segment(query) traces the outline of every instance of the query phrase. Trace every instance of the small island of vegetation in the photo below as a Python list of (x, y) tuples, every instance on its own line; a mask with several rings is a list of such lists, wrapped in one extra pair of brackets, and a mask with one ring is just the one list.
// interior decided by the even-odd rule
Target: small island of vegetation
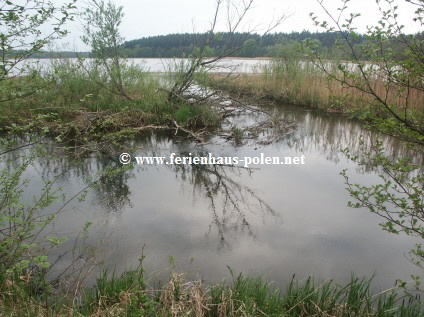
[[(98, 263), (90, 264), (88, 253), (77, 253), (87, 244), (91, 221), (82, 228), (72, 249), (54, 258), (50, 253), (67, 241), (66, 232), (54, 232), (54, 223), (66, 207), (76, 200), (83, 201), (91, 190), (106, 191), (107, 179), (125, 175), (133, 166), (119, 166), (119, 153), (134, 146), (135, 140), (143, 133), (164, 132), (170, 140), (182, 138), (204, 145), (210, 136), (220, 134), (237, 146), (246, 138), (256, 139), (259, 145), (273, 144), (296, 129), (296, 123), (281, 118), (261, 107), (251, 107), (252, 103), (283, 103), (342, 115), (357, 119), (369, 129), (405, 142), (416, 153), (415, 158), (388, 157), (382, 142), (376, 138), (370, 147), (358, 137), (363, 152), (358, 156), (348, 148), (342, 150), (348, 160), (374, 170), (380, 175), (381, 183), (364, 185), (352, 182), (348, 170), (340, 171), (351, 199), (349, 207), (366, 208), (381, 218), (381, 228), (389, 233), (414, 237), (418, 241), (407, 257), (422, 272), (424, 253), (421, 242), (424, 237), (424, 184), (422, 155), (424, 150), (424, 2), (420, 0), (403, 1), (404, 5), (415, 7), (416, 34), (406, 34), (397, 19), (400, 10), (392, 0), (377, 1), (381, 11), (381, 19), (363, 35), (356, 31), (355, 20), (360, 14), (349, 11), (349, 0), (342, 0), (339, 12), (344, 21), (328, 11), (324, 1), (317, 0), (327, 15), (328, 22), (312, 14), (312, 23), (323, 28), (323, 32), (274, 33), (274, 28), (286, 21), (283, 15), (261, 33), (239, 33), (237, 27), (253, 8), (254, 1), (217, 1), (209, 32), (194, 34), (172, 34), (125, 41), (119, 29), (123, 17), (123, 8), (110, 0), (92, 0), (86, 5), (74, 0), (62, 2), (27, 0), (23, 1), (3, 1), (0, 8), (0, 316), (392, 316), (419, 317), (424, 313), (420, 275), (411, 275), (411, 281), (393, 280), (393, 288), (376, 293), (372, 286), (372, 278), (352, 275), (349, 283), (342, 285), (332, 280), (320, 281), (311, 277), (301, 282), (294, 277), (284, 287), (268, 282), (262, 276), (249, 276), (229, 267), (231, 280), (209, 284), (187, 278), (176, 270), (173, 256), (169, 257), (170, 274), (167, 281), (154, 286), (144, 268), (145, 255), (142, 251), (139, 266), (118, 275), (110, 266), (94, 277), (91, 285), (84, 284), (90, 272), (99, 267)], [(234, 210), (239, 216), (235, 225), (250, 229), (242, 215), (244, 192), (252, 196), (259, 211), (273, 215), (274, 211), (256, 192), (231, 180), (224, 170), (214, 167), (198, 167), (190, 172), (181, 167), (179, 171), (182, 181), (191, 177), (202, 189), (217, 220), (214, 195), (224, 195), (224, 211)], [(32, 198), (27, 173), (36, 159), (45, 158), (48, 147), (59, 148), (59, 155), (71, 157), (75, 165), (94, 156), (111, 160), (100, 175), (91, 175), (87, 168), (84, 188), (69, 197), (56, 183), (63, 176), (53, 168), (38, 183), (40, 192)], [(82, 21), (84, 43), (92, 49), (89, 53), (46, 51), (47, 45), (65, 36), (67, 23), (77, 17)], [(270, 62), (257, 73), (243, 74), (209, 72), (218, 63), (228, 57), (266, 57)], [(166, 75), (151, 74), (130, 58), (177, 58)], [(258, 113), (266, 118), (260, 125), (222, 128), (228, 118), (242, 112)], [(220, 33), (214, 29), (219, 13), (228, 16), (229, 30)], [(66, 254), (72, 254), (73, 262), (60, 272), (52, 270)], [(39, 58), (49, 58), (48, 67), (41, 67), (32, 61)], [(228, 10), (236, 10), (237, 15), (231, 15)], [(129, 190), (124, 185), (116, 190)], [(268, 133), (271, 138), (259, 139)], [(97, 252), (92, 246), (90, 256)], [(223, 244), (224, 234), (219, 232)]]

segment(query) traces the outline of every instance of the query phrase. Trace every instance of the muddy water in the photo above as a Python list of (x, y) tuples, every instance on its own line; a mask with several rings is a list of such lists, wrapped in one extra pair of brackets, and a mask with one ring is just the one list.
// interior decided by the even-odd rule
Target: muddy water
[[(411, 273), (422, 274), (404, 257), (417, 241), (403, 235), (396, 236), (383, 232), (379, 226), (380, 218), (363, 209), (352, 209), (346, 206), (349, 199), (340, 171), (347, 168), (352, 181), (367, 184), (378, 183), (378, 176), (373, 172), (347, 161), (340, 150), (346, 147), (360, 154), (359, 137), (369, 138), (374, 133), (362, 129), (359, 123), (334, 115), (324, 114), (288, 106), (270, 107), (266, 109), (296, 124), (296, 129), (268, 146), (251, 139), (238, 143), (215, 134), (204, 145), (197, 145), (187, 140), (164, 134), (146, 134), (134, 142), (133, 156), (168, 156), (172, 153), (182, 156), (192, 155), (205, 156), (209, 153), (217, 157), (258, 157), (262, 154), (271, 157), (305, 157), (305, 164), (251, 165), (247, 168), (224, 166), (190, 165), (135, 165), (126, 172), (100, 181), (98, 186), (92, 189), (85, 202), (72, 202), (58, 217), (54, 230), (71, 238), (62, 248), (70, 248), (86, 221), (93, 221), (87, 241), (95, 245), (94, 254), (104, 266), (115, 267), (119, 271), (136, 267), (144, 245), (145, 271), (161, 276), (170, 266), (170, 256), (175, 264), (175, 270), (188, 273), (191, 277), (200, 277), (207, 281), (218, 281), (230, 277), (228, 267), (249, 274), (260, 274), (282, 286), (295, 274), (300, 279), (312, 275), (317, 279), (333, 278), (342, 283), (349, 280), (351, 273), (370, 276), (376, 274), (374, 284), (376, 288), (389, 288), (397, 278), (408, 279)], [(66, 156), (59, 159), (40, 159), (27, 171), (32, 179), (31, 191), (35, 193), (42, 177), (50, 177), (60, 170), (64, 172), (59, 182), (71, 196), (89, 182), (83, 179), (108, 167), (117, 168), (119, 164), (109, 159), (88, 158), (77, 164)], [(223, 125), (241, 127), (260, 120), (257, 114), (240, 113)], [(409, 154), (403, 143), (386, 137), (384, 141), (389, 154), (395, 156)], [(57, 273), (68, 265), (69, 255), (55, 267)]]

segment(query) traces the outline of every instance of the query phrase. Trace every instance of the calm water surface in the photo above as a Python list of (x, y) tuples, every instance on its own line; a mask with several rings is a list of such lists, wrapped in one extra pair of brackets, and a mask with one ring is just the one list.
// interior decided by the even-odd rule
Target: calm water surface
[[(383, 232), (378, 225), (380, 218), (364, 209), (347, 208), (349, 197), (340, 172), (347, 168), (352, 181), (367, 184), (378, 182), (378, 175), (347, 161), (340, 150), (348, 146), (355, 152), (359, 152), (359, 137), (368, 138), (372, 133), (361, 128), (360, 124), (338, 116), (314, 112), (299, 108), (284, 106), (270, 111), (278, 111), (281, 116), (297, 122), (297, 129), (274, 144), (263, 146), (251, 140), (240, 146), (214, 135), (207, 144), (199, 146), (193, 143), (162, 134), (148, 134), (135, 141), (137, 149), (130, 153), (134, 156), (168, 156), (173, 152), (181, 154), (194, 153), (201, 155), (211, 153), (215, 156), (259, 156), (261, 152), (266, 156), (305, 156), (306, 165), (262, 165), (247, 169), (224, 166), (136, 166), (126, 173), (101, 182), (99, 187), (92, 190), (85, 202), (74, 202), (58, 219), (54, 229), (71, 237), (64, 247), (69, 247), (86, 221), (93, 221), (89, 241), (102, 243), (96, 247), (96, 253), (106, 266), (115, 266), (120, 271), (136, 267), (144, 245), (146, 272), (163, 271), (169, 267), (169, 255), (175, 259), (176, 271), (187, 272), (190, 276), (216, 282), (229, 277), (228, 266), (239, 272), (264, 275), (268, 279), (284, 286), (294, 273), (300, 279), (313, 275), (317, 279), (333, 278), (342, 283), (349, 280), (351, 273), (370, 276), (375, 273), (375, 288), (389, 288), (398, 277), (408, 280), (411, 273), (422, 274), (404, 257), (417, 241), (403, 235), (396, 236)], [(85, 185), (84, 176), (95, 174), (107, 166), (117, 167), (117, 163), (107, 159), (87, 158), (83, 164), (75, 165), (65, 156), (58, 160), (39, 160), (28, 172), (33, 179), (32, 191), (36, 190), (39, 178), (52, 176), (54, 171), (67, 171), (60, 181), (68, 193), (75, 193)], [(394, 156), (408, 154), (405, 146), (396, 140), (384, 138), (388, 153)], [(239, 125), (259, 118), (242, 114), (232, 120)], [(66, 258), (57, 267), (57, 271), (66, 266)]]
[[(210, 65), (207, 71), (214, 73), (228, 73), (232, 72), (239, 73), (258, 73), (262, 72), (262, 68), (270, 64), (270, 59), (250, 58), (226, 58)], [(154, 73), (163, 73), (172, 72), (176, 69), (180, 69), (182, 65), (189, 65), (189, 59), (175, 58), (133, 58), (125, 60), (128, 65), (135, 65), (141, 67), (147, 72)], [(18, 68), (13, 71), (10, 75), (16, 75), (19, 73), (19, 69), (24, 69), (29, 66), (37, 68), (41, 70), (48, 70), (54, 64), (61, 61), (69, 61), (76, 64), (79, 61), (75, 58), (63, 59), (28, 59), (21, 63)], [(90, 63), (90, 59), (86, 59), (86, 63)]]

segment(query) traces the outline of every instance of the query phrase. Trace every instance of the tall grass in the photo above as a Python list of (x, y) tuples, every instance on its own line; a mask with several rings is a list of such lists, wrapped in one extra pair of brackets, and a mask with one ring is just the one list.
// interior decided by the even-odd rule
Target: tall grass
[[(12, 124), (37, 126), (42, 128), (62, 140), (74, 140), (78, 137), (79, 141), (101, 139), (107, 134), (140, 129), (147, 126), (170, 127), (175, 127), (174, 121), (180, 125), (191, 129), (208, 127), (216, 125), (219, 120), (219, 116), (215, 110), (205, 105), (193, 105), (181, 101), (177, 103), (169, 102), (167, 92), (163, 89), (161, 79), (144, 71), (140, 67), (133, 65), (123, 65), (121, 73), (125, 95), (120, 94), (113, 90), (108, 74), (99, 67), (94, 60), (77, 61), (68, 59), (52, 60), (50, 67), (40, 70), (35, 70), (26, 77), (16, 78), (14, 82), (24, 86), (31, 82), (31, 88), (27, 94), (0, 103), (0, 130), (7, 130)], [(0, 91), (6, 90), (12, 81), (7, 80), (0, 82)]]
[(260, 277), (249, 277), (242, 274), (234, 275), (232, 282), (206, 286), (199, 281), (186, 281), (183, 274), (172, 274), (168, 283), (159, 289), (151, 289), (146, 285), (142, 269), (137, 270), (128, 272), (118, 277), (114, 272), (101, 274), (93, 288), (83, 290), (81, 300), (57, 297), (46, 298), (42, 292), (34, 293), (22, 277), (16, 276), (8, 279), (5, 284), (4, 276), (0, 276), (1, 285), (0, 306), (6, 316), (181, 316), (297, 316), (392, 316), (419, 317), (424, 313), (420, 295), (410, 295), (394, 289), (379, 293), (371, 293), (371, 279), (352, 276), (351, 281), (342, 287), (331, 280), (317, 282), (311, 277), (303, 281), (298, 281), (293, 277), (285, 288), (279, 288)]
[[(48, 68), (33, 73), (31, 79), (33, 83), (37, 83), (38, 88), (26, 98), (20, 98), (1, 106), (7, 106), (30, 110), (53, 109), (69, 109), (67, 110), (82, 109), (91, 111), (104, 110), (114, 110), (121, 109), (126, 105), (138, 106), (142, 109), (150, 110), (155, 106), (165, 103), (164, 94), (162, 91), (158, 90), (159, 84), (158, 80), (150, 76), (140, 68), (133, 65), (125, 66), (123, 70), (123, 79), (129, 99), (118, 94), (111, 89), (107, 74), (97, 67), (93, 61), (89, 60), (78, 62), (68, 59), (52, 60)], [(131, 99), (138, 100), (138, 104), (127, 102)], [(18, 80), (25, 80), (25, 78), (18, 78)]]
[[(275, 60), (262, 73), (241, 75), (227, 79), (223, 81), (217, 76), (212, 76), (214, 86), (237, 93), (242, 93), (275, 100), (296, 105), (311, 107), (333, 112), (370, 113), (382, 115), (375, 103), (372, 96), (357, 89), (348, 87), (329, 77), (311, 63), (299, 61), (283, 61)], [(387, 84), (381, 79), (371, 80), (372, 89), (380, 96), (387, 96), (388, 103), (399, 109), (404, 109), (406, 102), (405, 97), (393, 88), (387, 90)], [(408, 111), (422, 114), (424, 105), (424, 91), (411, 88), (408, 92)], [(328, 61), (328, 68), (332, 74), (340, 74), (337, 69), (337, 63)]]

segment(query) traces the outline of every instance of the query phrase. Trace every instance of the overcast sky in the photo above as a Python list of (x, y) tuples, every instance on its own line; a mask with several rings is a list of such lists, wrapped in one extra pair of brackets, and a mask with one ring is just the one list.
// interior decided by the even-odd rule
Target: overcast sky
[[(127, 41), (148, 36), (163, 35), (172, 33), (193, 32), (203, 32), (208, 30), (215, 11), (216, 0), (115, 0), (115, 4), (122, 5), (125, 14), (120, 31)], [(313, 12), (321, 18), (329, 20), (316, 0), (256, 0), (239, 31), (244, 31), (253, 28), (259, 32), (267, 28), (271, 21), (279, 16), (284, 15), (289, 17), (274, 31), (281, 32), (286, 32), (308, 30), (313, 31), (322, 30), (314, 26), (308, 13)], [(376, 25), (380, 15), (375, 0), (351, 0), (349, 4), (350, 12), (358, 12), (362, 14), (357, 23), (360, 31), (365, 32), (365, 25)], [(403, 0), (395, 0), (399, 7), (399, 19), (407, 28), (407, 32), (415, 32), (420, 31), (418, 23), (412, 22), (414, 7)], [(81, 34), (81, 29), (76, 22), (69, 26), (70, 34), (64, 42), (69, 43), (69, 49), (87, 50), (79, 38)], [(332, 13), (337, 14), (341, 1), (337, 0), (325, 0), (324, 3)], [(226, 8), (223, 6), (217, 30), (225, 32)], [(238, 3), (243, 0), (233, 0)], [(83, 1), (79, 0), (80, 6)]]

